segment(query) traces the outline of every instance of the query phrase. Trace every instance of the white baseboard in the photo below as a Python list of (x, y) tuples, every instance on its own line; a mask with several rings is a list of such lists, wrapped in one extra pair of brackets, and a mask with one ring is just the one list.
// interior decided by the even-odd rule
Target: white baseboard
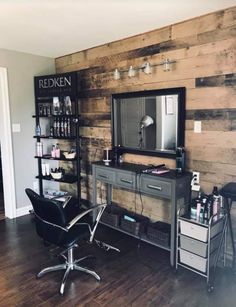
[(32, 210), (33, 209), (32, 206), (26, 206), (28, 207), (17, 208), (16, 211), (16, 217), (18, 217), (29, 214), (29, 210)]

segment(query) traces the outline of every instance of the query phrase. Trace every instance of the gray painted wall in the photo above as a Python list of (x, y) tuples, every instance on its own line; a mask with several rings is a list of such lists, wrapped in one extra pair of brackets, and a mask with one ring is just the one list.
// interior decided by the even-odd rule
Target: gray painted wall
[(33, 182), (37, 173), (37, 162), (34, 158), (35, 152), (35, 141), (32, 137), (34, 133), (35, 121), (31, 116), (35, 113), (34, 100), (34, 89), (33, 76), (54, 73), (55, 69), (54, 59), (50, 58), (2, 49), (0, 49), (0, 67), (6, 67), (8, 71), (9, 96), (10, 102), (11, 124), (20, 124), (21, 128), (21, 131), (17, 133), (12, 133), (13, 147), (14, 168), (17, 208), (21, 208), (30, 205), (29, 201), (25, 195), (24, 189), (27, 187), (33, 187)]

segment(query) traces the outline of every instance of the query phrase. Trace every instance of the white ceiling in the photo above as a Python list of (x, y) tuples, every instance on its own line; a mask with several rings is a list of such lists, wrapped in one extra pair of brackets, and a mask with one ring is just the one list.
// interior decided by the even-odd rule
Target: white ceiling
[(236, 0), (0, 0), (0, 48), (20, 51), (54, 58), (64, 55), (134, 35), (155, 29), (194, 17), (218, 10), (236, 5)]

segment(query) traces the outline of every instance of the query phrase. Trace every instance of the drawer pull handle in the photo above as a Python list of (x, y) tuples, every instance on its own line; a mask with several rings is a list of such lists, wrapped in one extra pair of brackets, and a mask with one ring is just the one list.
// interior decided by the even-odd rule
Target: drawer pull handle
[(126, 183), (132, 184), (134, 182), (131, 180), (129, 180), (122, 178), (119, 180)]
[(101, 178), (103, 178), (108, 179), (109, 177), (105, 175), (99, 175), (101, 174), (97, 175)]
[(151, 185), (147, 185), (148, 188), (160, 191), (162, 190), (162, 188), (158, 186)]

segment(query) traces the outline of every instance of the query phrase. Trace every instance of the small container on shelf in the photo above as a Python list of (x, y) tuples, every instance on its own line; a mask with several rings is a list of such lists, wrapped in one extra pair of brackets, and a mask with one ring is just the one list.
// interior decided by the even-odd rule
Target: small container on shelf
[(148, 224), (147, 229), (147, 237), (152, 241), (158, 244), (168, 247), (170, 246), (170, 239), (171, 225), (167, 223), (159, 221), (157, 222)]
[(62, 179), (62, 172), (51, 172), (51, 175), (53, 179), (58, 180)]
[(103, 222), (110, 225), (115, 227), (119, 227), (120, 222), (120, 218), (122, 214), (123, 210), (118, 206), (114, 204), (110, 204), (112, 205), (108, 205), (103, 213), (102, 217), (101, 218), (101, 222)]
[(56, 168), (55, 170), (51, 169), (51, 173), (50, 173), (52, 178), (56, 180), (61, 180), (63, 178), (65, 171), (64, 173), (64, 169), (59, 167), (58, 169)]
[(63, 151), (63, 155), (64, 155), (66, 159), (74, 159), (76, 156), (76, 152), (75, 151), (73, 152), (69, 152), (65, 151), (64, 153)]
[(123, 214), (121, 218), (121, 222), (120, 225), (121, 229), (122, 229), (136, 236), (138, 236), (144, 233), (145, 231), (146, 225), (148, 224), (149, 220), (148, 218), (141, 215), (136, 214), (131, 212), (126, 212), (128, 213)]

